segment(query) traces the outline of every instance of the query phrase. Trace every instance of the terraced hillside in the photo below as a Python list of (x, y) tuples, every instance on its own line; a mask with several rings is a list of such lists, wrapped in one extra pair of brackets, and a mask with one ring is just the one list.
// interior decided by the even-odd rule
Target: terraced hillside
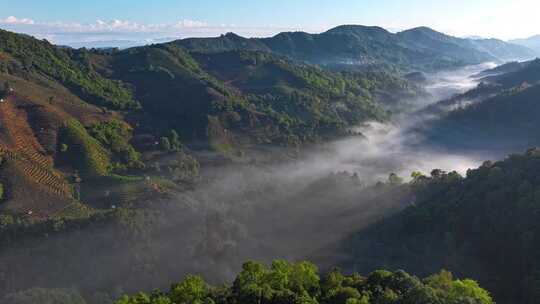
[[(53, 159), (51, 155), (47, 155), (45, 150), (41, 145), (28, 122), (27, 112), (18, 108), (19, 102), (16, 96), (9, 96), (0, 105), (0, 121), (2, 122), (0, 134), (0, 151), (3, 161), (0, 171), (1, 180), (7, 180), (6, 187), (6, 199), (10, 202), (2, 207), (17, 213), (25, 213), (29, 216), (39, 217), (44, 214), (49, 215), (65, 208), (72, 203), (73, 198), (72, 189), (64, 176), (53, 167)], [(48, 197), (50, 200), (43, 200), (43, 196)], [(44, 204), (41, 202), (49, 202)]]
[(54, 82), (36, 75), (30, 75), (29, 80), (10, 75), (0, 75), (0, 81), (11, 84), (13, 92), (4, 93), (0, 107), (0, 180), (4, 191), (0, 206), (1, 212), (23, 214), (26, 218), (36, 220), (43, 220), (74, 211), (78, 214), (88, 211), (86, 207), (76, 200), (73, 186), (70, 182), (70, 174), (74, 171), (57, 161), (62, 157), (58, 155), (59, 137), (59, 131), (64, 120), (74, 118), (87, 123), (108, 119), (100, 110), (93, 106), (86, 104), (68, 91)]

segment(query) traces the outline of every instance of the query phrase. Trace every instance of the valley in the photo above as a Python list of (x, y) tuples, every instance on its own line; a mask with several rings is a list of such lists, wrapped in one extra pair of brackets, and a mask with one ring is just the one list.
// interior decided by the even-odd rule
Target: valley
[[(83, 304), (196, 303), (237, 303), (264, 299), (250, 288), (267, 282), (250, 282), (253, 277), (298, 279), (299, 284), (268, 288), (265, 303), (297, 303), (281, 293), (292, 293), (310, 303), (371, 303), (387, 296), (400, 301), (417, 301), (426, 290), (437, 290), (437, 298), (493, 303), (490, 296), (474, 281), (455, 279), (445, 268), (462, 278), (476, 279), (500, 303), (534, 303), (539, 268), (536, 261), (538, 175), (534, 169), (538, 162), (537, 109), (540, 69), (533, 50), (497, 40), (475, 40), (452, 37), (425, 27), (394, 33), (376, 27), (341, 26), (319, 34), (288, 32), (269, 38), (244, 38), (231, 33), (214, 38), (194, 38), (121, 50), (60, 48), (46, 41), (0, 30), (0, 253), (0, 299), (18, 304), (15, 299), (58, 297)], [(172, 282), (181, 282), (169, 292), (134, 296), (138, 291), (166, 290)], [(505, 270), (498, 280), (483, 258)], [(506, 251), (486, 258), (489, 246), (499, 246)], [(522, 242), (516, 256), (510, 247), (516, 234)], [(510, 216), (503, 226), (515, 229), (504, 232), (495, 223), (503, 221), (503, 213)], [(193, 299), (189, 288), (204, 290), (204, 297)], [(490, 236), (486, 226), (497, 231), (507, 243)], [(466, 290), (467, 296), (455, 295), (449, 286)], [(519, 281), (516, 292), (507, 287), (512, 280)], [(395, 280), (407, 282), (407, 287), (392, 285)], [(505, 206), (502, 197), (517, 204)], [(421, 280), (399, 269), (427, 279)], [(514, 266), (505, 269), (503, 260)], [(342, 267), (343, 275), (332, 267)], [(287, 263), (308, 260), (313, 263)]]

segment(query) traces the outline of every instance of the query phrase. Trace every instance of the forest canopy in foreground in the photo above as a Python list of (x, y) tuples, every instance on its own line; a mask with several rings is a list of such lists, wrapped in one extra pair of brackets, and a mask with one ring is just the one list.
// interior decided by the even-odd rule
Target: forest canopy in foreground
[(173, 285), (168, 293), (156, 291), (151, 294), (141, 293), (132, 297), (125, 296), (116, 302), (116, 304), (182, 304), (186, 303), (201, 304), (220, 303), (227, 304), (254, 303), (266, 304), (319, 303), (329, 304), (410, 303), (429, 303), (454, 304), (463, 303), (488, 304), (493, 302), (488, 292), (479, 287), (475, 281), (467, 279), (463, 280), (455, 280), (450, 272), (444, 271), (421, 280), (402, 271), (391, 272), (382, 270), (376, 271), (365, 277), (355, 274), (348, 276), (337, 270), (332, 271), (321, 279), (316, 266), (308, 262), (291, 263), (281, 260), (275, 260), (270, 267), (254, 262), (246, 262), (231, 287), (210, 287), (198, 276), (189, 276), (180, 283)]

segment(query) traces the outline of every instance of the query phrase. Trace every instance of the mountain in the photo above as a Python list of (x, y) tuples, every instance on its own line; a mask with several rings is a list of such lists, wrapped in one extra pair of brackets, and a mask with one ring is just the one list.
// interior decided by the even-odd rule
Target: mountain
[(536, 52), (537, 56), (540, 56), (540, 35), (536, 35), (525, 39), (518, 39), (512, 40), (509, 42), (516, 44), (524, 46), (533, 50)]
[(502, 73), (495, 75), (489, 76), (482, 78), (482, 81), (490, 83), (494, 83), (502, 85), (504, 88), (508, 88), (517, 86), (525, 84), (532, 85), (537, 85), (540, 81), (540, 59), (536, 59), (528, 62), (524, 62), (510, 69), (511, 66), (504, 66), (500, 69), (506, 69), (506, 73)]
[(411, 185), (416, 194), (416, 199), (412, 205), (402, 212), (386, 219), (346, 240), (344, 244), (351, 254), (348, 266), (364, 272), (379, 266), (404, 268), (421, 275), (441, 268), (450, 269), (458, 275), (472, 277), (492, 291), (497, 303), (536, 303), (539, 283), (540, 225), (539, 217), (540, 203), (538, 192), (540, 185), (540, 150), (532, 149), (525, 154), (512, 155), (503, 161), (485, 163), (477, 169), (468, 171), (465, 178), (454, 172), (448, 173), (435, 170), (427, 177), (417, 173)]
[(525, 60), (534, 58), (536, 56), (535, 52), (525, 47), (495, 39), (465, 39), (454, 37), (440, 33), (426, 27), (420, 27), (401, 32), (397, 34), (410, 44), (422, 49), (427, 50), (452, 58), (458, 58), (462, 57), (466, 58), (470, 61), (480, 61), (485, 60), (490, 57), (495, 61)]
[(522, 63), (512, 63), (480, 73), (487, 76), (479, 79), (483, 82), (475, 89), (435, 104), (423, 110), (423, 114), (440, 115), (439, 119), (434, 120), (421, 127), (421, 133), (428, 137), (425, 141), (457, 149), (489, 149), (495, 151), (522, 149), (540, 144), (540, 134), (537, 130), (539, 126), (536, 118), (540, 113), (537, 97), (540, 92), (540, 59)]
[(531, 48), (514, 43), (508, 43), (498, 39), (474, 39), (466, 41), (473, 47), (478, 50), (486, 53), (496, 58), (500, 61), (505, 62), (517, 60), (521, 61), (525, 60), (529, 60), (538, 57), (538, 52)]
[(275, 53), (296, 60), (323, 66), (343, 69), (352, 66), (362, 66), (378, 64), (390, 64), (405, 69), (435, 70), (450, 67), (492, 61), (522, 60), (534, 58), (534, 52), (525, 47), (511, 44), (498, 40), (490, 39), (474, 40), (457, 38), (446, 35), (425, 27), (413, 29), (395, 34), (389, 32), (382, 28), (356, 25), (344, 25), (329, 30), (320, 34), (311, 34), (303, 32), (285, 32), (269, 38), (244, 38), (231, 33), (214, 38), (200, 38), (179, 40), (174, 43), (191, 50), (200, 51), (260, 50)]
[(268, 53), (255, 51), (197, 52), (188, 52), (174, 44), (166, 44), (127, 50), (113, 54), (105, 69), (112, 69), (112, 77), (134, 86), (137, 99), (141, 100), (145, 119), (158, 120), (169, 128), (176, 129), (185, 140), (200, 140), (207, 139), (215, 146), (230, 149), (236, 140), (243, 141), (293, 144), (316, 139), (323, 135), (336, 134), (350, 126), (369, 119), (382, 120), (385, 114), (371, 97), (370, 87), (379, 85), (359, 74), (332, 73), (311, 66), (295, 64), (287, 60)]
[[(185, 184), (197, 178), (200, 163), (190, 155), (199, 151), (211, 151), (227, 160), (250, 161), (250, 153), (271, 146), (283, 146), (292, 153), (304, 145), (351, 134), (350, 127), (369, 121), (384, 121), (389, 117), (385, 107), (399, 98), (413, 98), (423, 90), (408, 82), (392, 70), (381, 70), (332, 72), (257, 49), (216, 52), (202, 49), (189, 51), (176, 42), (119, 50), (92, 50), (58, 47), (32, 37), (0, 31), (0, 159), (0, 209), (4, 212), (38, 221), (65, 216), (82, 217), (139, 201), (166, 188), (163, 184)], [(225, 45), (245, 43), (241, 37), (229, 35), (223, 37)], [(146, 183), (144, 177), (155, 181)]]
[(514, 61), (503, 64), (491, 69), (485, 70), (477, 74), (472, 76), (472, 78), (479, 79), (486, 77), (493, 76), (495, 76), (507, 73), (519, 71), (520, 70), (530, 63), (530, 61), (519, 62), (517, 61)]
[(459, 60), (466, 64), (471, 64), (484, 61), (496, 60), (494, 57), (487, 53), (478, 50), (469, 43), (472, 40), (467, 40), (449, 36), (426, 27), (420, 27), (396, 33), (402, 43), (410, 48), (416, 49), (424, 53), (431, 54), (431, 56), (426, 58), (426, 60), (433, 60), (431, 59), (434, 55), (449, 60)]
[[(0, 30), (0, 118), (1, 123), (0, 136), (0, 177), (1, 183), (0, 208), (3, 213), (21, 214), (41, 220), (49, 217), (84, 216), (90, 213), (90, 208), (79, 201), (70, 174), (78, 170), (86, 178), (102, 176), (114, 160), (125, 164), (121, 159), (137, 161), (137, 153), (125, 158), (124, 151), (107, 152), (103, 144), (92, 138), (82, 125), (96, 126), (108, 121), (115, 121), (121, 117), (102, 110), (102, 106), (119, 110), (138, 109), (140, 105), (133, 97), (130, 89), (120, 82), (105, 78), (88, 66), (85, 52), (58, 48), (46, 42)], [(126, 125), (124, 130), (131, 130)], [(127, 131), (128, 140), (131, 132)]]
[(412, 56), (409, 51), (397, 46), (394, 35), (381, 28), (375, 27), (353, 26), (342, 26), (321, 34), (312, 34), (301, 32), (284, 32), (270, 38), (250, 39), (241, 37), (232, 33), (215, 38), (188, 39), (176, 41), (176, 44), (192, 50), (218, 51), (239, 50), (262, 50), (289, 57), (295, 60), (309, 62), (313, 64), (328, 66), (343, 65), (362, 65), (374, 63), (383, 60), (387, 61), (392, 60), (397, 64), (401, 63), (406, 64), (405, 57)]

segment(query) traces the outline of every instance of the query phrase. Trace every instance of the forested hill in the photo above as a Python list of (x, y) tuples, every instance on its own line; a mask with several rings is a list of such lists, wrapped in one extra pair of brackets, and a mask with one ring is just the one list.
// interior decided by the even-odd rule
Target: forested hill
[[(0, 210), (40, 221), (63, 216), (86, 216), (110, 205), (110, 188), (118, 183), (130, 185), (118, 193), (118, 204), (140, 200), (165, 184), (177, 184), (196, 177), (199, 164), (190, 154), (194, 150), (214, 152), (220, 160), (252, 161), (247, 152), (270, 146), (281, 146), (292, 152), (306, 144), (348, 135), (350, 127), (369, 121), (385, 121), (389, 116), (383, 105), (401, 98), (413, 98), (424, 90), (402, 78), (392, 69), (351, 72), (331, 72), (312, 65), (301, 64), (265, 51), (251, 50), (236, 50), (221, 52), (191, 51), (173, 43), (155, 45), (124, 50), (94, 50), (61, 48), (44, 41), (5, 31), (0, 31), (0, 192)], [(142, 182), (143, 176), (155, 178), (148, 183)], [(160, 169), (165, 162), (167, 171)]]
[(511, 63), (492, 70), (489, 70), (479, 75), (489, 75), (480, 79), (482, 83), (476, 88), (466, 93), (438, 103), (428, 108), (426, 112), (438, 112), (442, 117), (422, 127), (422, 133), (427, 135), (427, 140), (438, 145), (451, 146), (456, 149), (476, 149), (480, 148), (506, 151), (510, 150), (523, 149), (540, 144), (539, 122), (537, 118), (540, 113), (538, 98), (540, 91), (540, 59), (521, 63)]
[(188, 140), (208, 139), (213, 147), (235, 149), (234, 145), (240, 141), (249, 141), (253, 144), (268, 143), (296, 145), (308, 141), (314, 141), (323, 136), (332, 136), (344, 131), (348, 127), (367, 120), (383, 120), (386, 115), (373, 97), (374, 92), (394, 82), (394, 93), (409, 93), (414, 95), (414, 88), (398, 77), (382, 72), (379, 80), (362, 74), (338, 73), (328, 72), (315, 67), (295, 64), (285, 59), (265, 52), (249, 51), (230, 51), (211, 54), (192, 52), (171, 44), (165, 44), (131, 49), (114, 54), (97, 62), (109, 61), (100, 69), (111, 70), (110, 76), (134, 86), (135, 96), (141, 101), (143, 114), (150, 123), (157, 121), (177, 130), (182, 137)]
[(395, 34), (389, 32), (382, 28), (354, 25), (344, 25), (319, 34), (312, 34), (301, 32), (284, 32), (270, 38), (252, 39), (244, 38), (232, 33), (213, 38), (193, 38), (175, 41), (171, 43), (193, 50), (202, 51), (253, 50), (264, 50), (287, 56), (293, 59), (333, 68), (347, 68), (366, 65), (389, 64), (405, 69), (434, 70), (470, 64), (476, 64), (488, 61), (496, 61), (503, 62), (513, 60), (525, 60), (534, 58), (537, 54), (533, 51), (523, 46), (516, 45), (493, 39), (478, 40), (462, 39), (446, 35), (424, 27), (412, 29)]
[(439, 268), (449, 269), (459, 275), (478, 279), (482, 285), (492, 291), (498, 303), (537, 303), (540, 292), (540, 217), (540, 149), (531, 149), (526, 154), (512, 155), (503, 161), (484, 163), (480, 168), (468, 171), (465, 178), (454, 172), (450, 173), (434, 170), (428, 178), (416, 173), (411, 185), (417, 196), (415, 203), (399, 214), (389, 218), (356, 235), (345, 243), (352, 257), (348, 266), (365, 272), (374, 267), (402, 268), (418, 274), (427, 274)]

